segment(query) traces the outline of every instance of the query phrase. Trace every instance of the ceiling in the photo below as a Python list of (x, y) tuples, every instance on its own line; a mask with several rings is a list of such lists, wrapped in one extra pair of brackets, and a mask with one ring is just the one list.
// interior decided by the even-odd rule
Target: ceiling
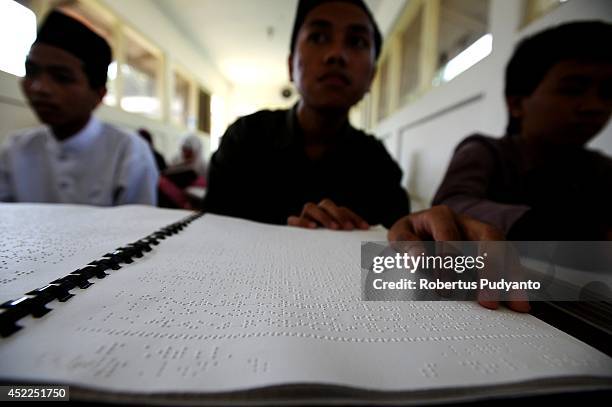
[[(265, 85), (276, 86), (288, 83), (287, 64), (290, 37), (296, 6), (298, 0), (154, 0), (159, 9), (174, 23), (177, 29), (191, 41), (195, 47), (213, 62), (224, 77), (235, 86), (256, 86)], [(386, 0), (365, 0), (376, 17)]]

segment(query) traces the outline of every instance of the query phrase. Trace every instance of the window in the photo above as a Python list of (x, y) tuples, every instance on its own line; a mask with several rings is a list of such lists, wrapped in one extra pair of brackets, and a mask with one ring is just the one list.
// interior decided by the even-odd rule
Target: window
[(198, 129), (203, 132), (210, 134), (211, 128), (211, 99), (210, 94), (199, 88), (198, 101)]
[(25, 60), (32, 44), (35, 41), (37, 28), (36, 23), (36, 16), (30, 9), (12, 0), (0, 0), (0, 38), (4, 38), (0, 43), (0, 70), (21, 77), (25, 75)]
[(440, 7), (437, 64), (437, 75), (434, 83), (446, 82), (452, 79), (478, 62), (489, 54), (492, 49), (492, 37), (488, 32), (489, 0), (440, 0)]
[(117, 62), (113, 61), (109, 66), (107, 74), (108, 78), (106, 86), (107, 86), (107, 93), (102, 101), (109, 106), (117, 106)]
[[(80, 19), (107, 40), (113, 51), (114, 61), (109, 65), (108, 72), (107, 93), (103, 102), (108, 105), (115, 105), (120, 104), (121, 109), (134, 113), (140, 113), (159, 118), (161, 114), (161, 84), (160, 80), (161, 64), (160, 52), (150, 45), (136, 33), (124, 26), (121, 31), (124, 42), (122, 55), (117, 55), (120, 49), (116, 43), (118, 27), (117, 19), (107, 10), (94, 2), (87, 2), (76, 0), (55, 1), (56, 6), (64, 12)], [(117, 88), (120, 75), (121, 89)]]
[[(0, 41), (0, 69), (22, 77), (25, 73), (25, 59), (30, 48), (36, 37), (37, 27), (37, 15), (41, 22), (49, 11), (57, 9), (78, 19), (107, 40), (113, 51), (113, 60), (108, 68), (107, 94), (104, 99), (104, 103), (131, 113), (143, 114), (152, 118), (193, 130), (197, 129), (210, 134), (211, 130), (211, 98), (209, 93), (198, 88), (193, 75), (188, 70), (168, 65), (168, 60), (158, 47), (130, 26), (105, 5), (105, 0), (0, 0), (0, 35), (11, 40)], [(218, 122), (220, 127), (225, 122), (222, 108)]]
[(189, 127), (192, 121), (191, 119), (191, 83), (187, 78), (175, 70), (173, 74), (174, 84), (174, 88), (171, 105), (171, 116), (173, 121), (178, 124), (185, 127)]
[(125, 42), (125, 62), (121, 67), (121, 72), (123, 79), (123, 95), (120, 102), (121, 107), (128, 112), (140, 113), (155, 117), (161, 117), (160, 90), (161, 90), (160, 81), (161, 60), (159, 53), (155, 51), (134, 33), (126, 29)]
[(422, 7), (419, 7), (419, 11), (401, 34), (401, 59), (400, 104), (404, 103), (418, 90), (420, 78), (420, 65), (422, 22)]

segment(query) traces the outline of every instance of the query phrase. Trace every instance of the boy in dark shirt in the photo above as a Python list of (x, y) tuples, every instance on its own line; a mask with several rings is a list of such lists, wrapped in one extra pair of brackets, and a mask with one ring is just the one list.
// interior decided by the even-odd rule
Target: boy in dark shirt
[(348, 112), (367, 92), (375, 73), (376, 60), (381, 49), (381, 35), (368, 9), (362, 1), (318, 1), (300, 1), (291, 41), (289, 72), (301, 96), (300, 101), (290, 110), (262, 111), (240, 119), (229, 127), (211, 161), (205, 209), (212, 212), (270, 223), (310, 227), (322, 226), (334, 229), (366, 228), (374, 224), (382, 224), (388, 227), (410, 211), (408, 196), (401, 186), (401, 170), (378, 139), (354, 128), (348, 123)]
[(605, 126), (612, 112), (612, 48), (601, 44), (602, 39), (612, 38), (612, 25), (601, 22), (578, 22), (558, 26), (525, 39), (517, 48), (507, 67), (505, 94), (510, 118), (506, 135), (499, 139), (478, 135), (470, 136), (459, 144), (432, 204), (446, 204), (454, 210), (495, 226), (511, 240), (604, 240), (612, 238), (612, 161), (609, 157), (586, 148), (586, 144)]
[[(240, 119), (229, 128), (223, 138), (219, 149), (211, 159), (208, 189), (203, 209), (211, 212), (265, 222), (311, 228), (322, 227), (339, 230), (366, 229), (371, 225), (380, 223), (389, 228), (388, 240), (499, 240), (502, 234), (490, 226), (451, 211), (444, 205), (408, 215), (410, 210), (407, 194), (400, 185), (401, 171), (378, 140), (352, 127), (348, 122), (348, 112), (367, 92), (374, 76), (376, 60), (381, 50), (382, 38), (372, 16), (362, 0), (300, 0), (291, 41), (291, 50), (288, 61), (290, 74), (301, 96), (299, 103), (288, 111), (262, 111)], [(517, 311), (527, 311), (530, 305), (523, 301), (509, 301), (508, 306)], [(497, 301), (481, 301), (482, 306), (497, 308)]]

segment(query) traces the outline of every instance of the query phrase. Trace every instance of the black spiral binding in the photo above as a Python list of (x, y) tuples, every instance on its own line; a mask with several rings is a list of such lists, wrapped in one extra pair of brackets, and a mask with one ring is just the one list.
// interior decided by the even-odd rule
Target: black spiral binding
[(0, 305), (0, 336), (7, 337), (23, 328), (16, 323), (22, 318), (29, 315), (35, 318), (39, 318), (45, 315), (51, 310), (45, 306), (56, 299), (63, 303), (75, 295), (71, 291), (77, 288), (86, 289), (94, 284), (91, 280), (95, 278), (102, 279), (109, 275), (107, 271), (120, 269), (122, 264), (128, 264), (133, 263), (135, 258), (142, 258), (146, 252), (151, 252), (154, 246), (159, 245), (160, 241), (178, 233), (195, 220), (201, 217), (204, 213), (196, 213), (176, 222), (166, 226), (139, 240), (104, 255), (100, 259), (95, 260), (63, 277), (53, 281), (43, 287), (30, 291), (20, 298), (8, 301)]

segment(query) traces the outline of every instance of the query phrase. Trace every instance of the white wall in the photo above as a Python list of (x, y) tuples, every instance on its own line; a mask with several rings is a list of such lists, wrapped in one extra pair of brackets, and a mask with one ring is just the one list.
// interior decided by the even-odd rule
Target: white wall
[(298, 99), (297, 93), (293, 87), (291, 87), (293, 93), (291, 97), (286, 99), (281, 96), (281, 92), (282, 86), (277, 86), (271, 87), (268, 85), (242, 85), (233, 89), (228, 99), (228, 116), (229, 123), (233, 122), (237, 117), (252, 113), (259, 110), (266, 109), (274, 110), (277, 109), (283, 109), (291, 107)]
[(19, 78), (13, 75), (0, 71), (0, 144), (5, 136), (16, 129), (30, 127), (37, 123), (36, 119), (34, 115), (27, 106), (24, 100), (19, 87)]
[[(493, 51), (487, 58), (451, 81), (433, 89), (418, 100), (400, 109), (377, 125), (374, 132), (383, 139), (390, 152), (396, 159), (404, 171), (404, 184), (409, 190), (415, 210), (428, 207), (442, 179), (454, 148), (460, 140), (472, 133), (477, 132), (501, 136), (505, 128), (507, 119), (503, 96), (503, 78), (505, 66), (517, 41), (522, 37), (541, 30), (548, 26), (572, 20), (595, 19), (612, 21), (612, 2), (608, 0), (572, 0), (563, 4), (550, 13), (521, 30), (517, 31), (522, 13), (522, 0), (492, 0), (490, 12), (490, 28), (493, 35)], [(591, 146), (612, 155), (612, 123), (592, 142)], [(603, 41), (601, 46), (611, 46)]]
[(149, 0), (102, 0), (100, 1), (122, 19), (138, 30), (174, 60), (189, 70), (192, 75), (212, 93), (217, 93), (226, 96), (231, 89), (230, 85), (217, 69), (213, 62), (206, 57), (205, 51), (201, 50), (186, 37), (180, 33), (170, 20)]

